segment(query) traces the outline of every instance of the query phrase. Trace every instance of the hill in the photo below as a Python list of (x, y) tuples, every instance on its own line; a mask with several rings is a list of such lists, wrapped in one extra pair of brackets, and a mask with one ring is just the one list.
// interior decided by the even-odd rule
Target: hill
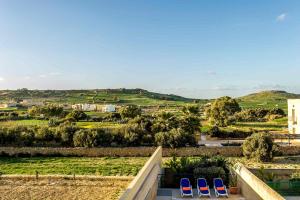
[(289, 93), (285, 91), (276, 90), (272, 90), (270, 91), (264, 91), (247, 95), (239, 98), (237, 98), (240, 105), (244, 108), (258, 107), (271, 108), (278, 107), (286, 110), (287, 108), (287, 99), (300, 98), (300, 94), (297, 94)]
[(200, 101), (204, 100), (193, 99), (182, 97), (177, 95), (169, 94), (163, 94), (151, 92), (143, 89), (129, 89), (122, 88), (118, 89), (105, 89), (83, 90), (30, 90), (26, 89), (12, 90), (0, 90), (0, 101), (4, 102), (5, 101), (15, 100), (16, 101), (26, 99), (32, 99), (38, 101), (53, 103), (97, 103), (101, 104), (103, 103), (126, 104), (134, 104), (147, 106), (150, 105), (178, 105), (186, 103), (191, 103)]

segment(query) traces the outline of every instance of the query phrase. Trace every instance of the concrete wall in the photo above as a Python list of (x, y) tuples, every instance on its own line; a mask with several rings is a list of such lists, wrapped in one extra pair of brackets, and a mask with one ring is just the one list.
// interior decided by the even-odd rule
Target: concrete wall
[(265, 183), (248, 170), (248, 169), (241, 164), (240, 163), (235, 166), (238, 179), (238, 186), (242, 195), (247, 199), (252, 200), (284, 200), (284, 198)]
[[(295, 133), (296, 134), (300, 134), (300, 99), (288, 99), (288, 125), (289, 133), (291, 134)], [(295, 113), (294, 117), (294, 119), (292, 115), (293, 109)]]
[(156, 198), (157, 191), (158, 185), (158, 176), (161, 172), (162, 152), (162, 147), (158, 147), (151, 157), (146, 163), (142, 169), (140, 170), (138, 174), (130, 184), (123, 194), (120, 198), (120, 200), (155, 200)]

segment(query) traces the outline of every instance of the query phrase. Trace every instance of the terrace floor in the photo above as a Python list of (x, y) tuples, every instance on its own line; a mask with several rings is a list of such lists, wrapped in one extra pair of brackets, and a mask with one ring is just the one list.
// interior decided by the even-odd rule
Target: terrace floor
[[(200, 199), (197, 193), (196, 189), (193, 189), (194, 197), (186, 197), (182, 198), (180, 194), (180, 190), (179, 189), (175, 189), (161, 188), (157, 190), (159, 191), (158, 192), (156, 200), (188, 200), (186, 199), (195, 200), (200, 200)], [(218, 199), (237, 200), (246, 200), (244, 197), (239, 194), (240, 195), (235, 195), (229, 194), (229, 198), (221, 197), (217, 198), (215, 195), (213, 190), (211, 190), (211, 198), (205, 197), (201, 197), (201, 199)]]

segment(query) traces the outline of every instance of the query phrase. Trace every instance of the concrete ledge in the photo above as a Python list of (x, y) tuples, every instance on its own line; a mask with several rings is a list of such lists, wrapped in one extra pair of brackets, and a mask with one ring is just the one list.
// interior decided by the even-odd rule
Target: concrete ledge
[(120, 198), (120, 200), (142, 200), (140, 199), (147, 200), (152, 200), (156, 198), (157, 189), (158, 185), (158, 175), (161, 171), (162, 151), (162, 147), (158, 147), (151, 157), (146, 163), (142, 169), (140, 170), (138, 174), (130, 184), (126, 190)]
[(237, 174), (238, 178), (238, 186), (240, 189), (242, 194), (246, 199), (257, 200), (284, 200), (284, 198), (265, 183), (257, 177), (252, 173), (245, 167), (241, 164), (239, 163), (235, 165), (235, 170)]

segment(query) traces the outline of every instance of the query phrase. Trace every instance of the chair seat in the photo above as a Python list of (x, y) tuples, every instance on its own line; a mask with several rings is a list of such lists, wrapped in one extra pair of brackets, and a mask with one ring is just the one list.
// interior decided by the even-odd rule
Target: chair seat
[(199, 191), (203, 194), (209, 194), (209, 190), (201, 190)]

